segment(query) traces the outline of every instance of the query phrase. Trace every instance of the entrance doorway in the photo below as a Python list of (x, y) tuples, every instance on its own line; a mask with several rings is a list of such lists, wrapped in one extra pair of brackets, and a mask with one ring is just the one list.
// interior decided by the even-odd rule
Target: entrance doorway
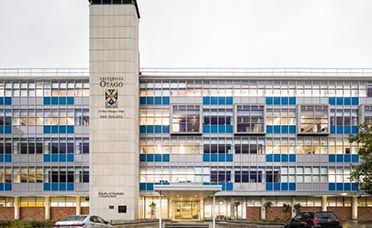
[(178, 220), (200, 220), (199, 214), (200, 210), (200, 201), (175, 201), (174, 206), (175, 219)]

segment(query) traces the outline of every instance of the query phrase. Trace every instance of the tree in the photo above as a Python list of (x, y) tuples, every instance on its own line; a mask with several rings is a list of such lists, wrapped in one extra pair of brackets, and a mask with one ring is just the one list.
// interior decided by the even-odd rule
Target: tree
[(356, 135), (350, 135), (349, 140), (350, 143), (356, 143), (360, 144), (360, 148), (358, 152), (360, 157), (361, 163), (357, 165), (352, 165), (353, 170), (350, 175), (351, 181), (357, 184), (361, 190), (363, 190), (367, 193), (372, 195), (372, 124), (365, 123), (359, 126), (359, 133)]
[(296, 214), (300, 213), (300, 212), (302, 205), (299, 203), (297, 203), (293, 205), (294, 209), (296, 213)]
[(291, 210), (291, 205), (284, 203), (283, 205), (283, 209), (282, 209), (285, 214), (286, 218), (288, 218), (288, 214)]
[(268, 216), (267, 215), (269, 212), (269, 208), (273, 207), (272, 206), (272, 202), (270, 201), (266, 201), (268, 202), (265, 202), (263, 206), (264, 206), (266, 214), (266, 219)]
[(239, 201), (235, 201), (233, 204), (234, 209), (234, 213), (236, 217), (237, 220), (238, 218), (238, 208), (240, 204), (240, 202)]
[(156, 218), (155, 211), (156, 213), (155, 207), (156, 209), (156, 203), (152, 202), (151, 201), (151, 205), (150, 203), (149, 206), (151, 209), (151, 219), (155, 219)]

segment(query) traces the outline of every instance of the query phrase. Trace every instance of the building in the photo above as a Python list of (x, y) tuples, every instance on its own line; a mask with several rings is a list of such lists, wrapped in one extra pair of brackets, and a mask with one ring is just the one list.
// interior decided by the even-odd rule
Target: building
[[(333, 210), (343, 219), (368, 219), (372, 209), (372, 199), (359, 190), (349, 179), (351, 165), (359, 162), (358, 145), (348, 143), (348, 135), (358, 133), (357, 124), (372, 120), (372, 69), (143, 69), (139, 70), (138, 37), (139, 11), (135, 0), (90, 0), (90, 69), (0, 69), (0, 103), (1, 107), (0, 146), (0, 219), (21, 219), (25, 220), (58, 219), (71, 214), (95, 213), (109, 219), (167, 218), (177, 220), (200, 220), (212, 218), (214, 198), (217, 218), (239, 218), (251, 220), (283, 218), (282, 205), (286, 203), (293, 206), (299, 202), (304, 209)], [(272, 208), (265, 210), (265, 202), (272, 202)]]

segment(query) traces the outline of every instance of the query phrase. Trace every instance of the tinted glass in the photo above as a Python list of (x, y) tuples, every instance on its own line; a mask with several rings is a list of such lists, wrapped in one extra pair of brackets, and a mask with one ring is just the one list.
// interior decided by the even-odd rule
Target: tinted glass
[(87, 217), (85, 216), (70, 216), (66, 218), (61, 221), (82, 221)]
[(315, 217), (317, 218), (332, 219), (337, 219), (335, 215), (333, 213), (321, 212), (317, 212), (316, 214), (315, 212)]

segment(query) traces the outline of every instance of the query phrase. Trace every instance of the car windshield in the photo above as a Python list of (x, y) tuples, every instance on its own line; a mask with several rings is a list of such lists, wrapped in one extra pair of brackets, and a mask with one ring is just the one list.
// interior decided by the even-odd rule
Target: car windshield
[(88, 216), (70, 216), (66, 218), (61, 221), (82, 221)]
[(335, 215), (333, 213), (321, 212), (317, 212), (319, 213), (315, 213), (315, 217), (321, 219), (336, 219)]

